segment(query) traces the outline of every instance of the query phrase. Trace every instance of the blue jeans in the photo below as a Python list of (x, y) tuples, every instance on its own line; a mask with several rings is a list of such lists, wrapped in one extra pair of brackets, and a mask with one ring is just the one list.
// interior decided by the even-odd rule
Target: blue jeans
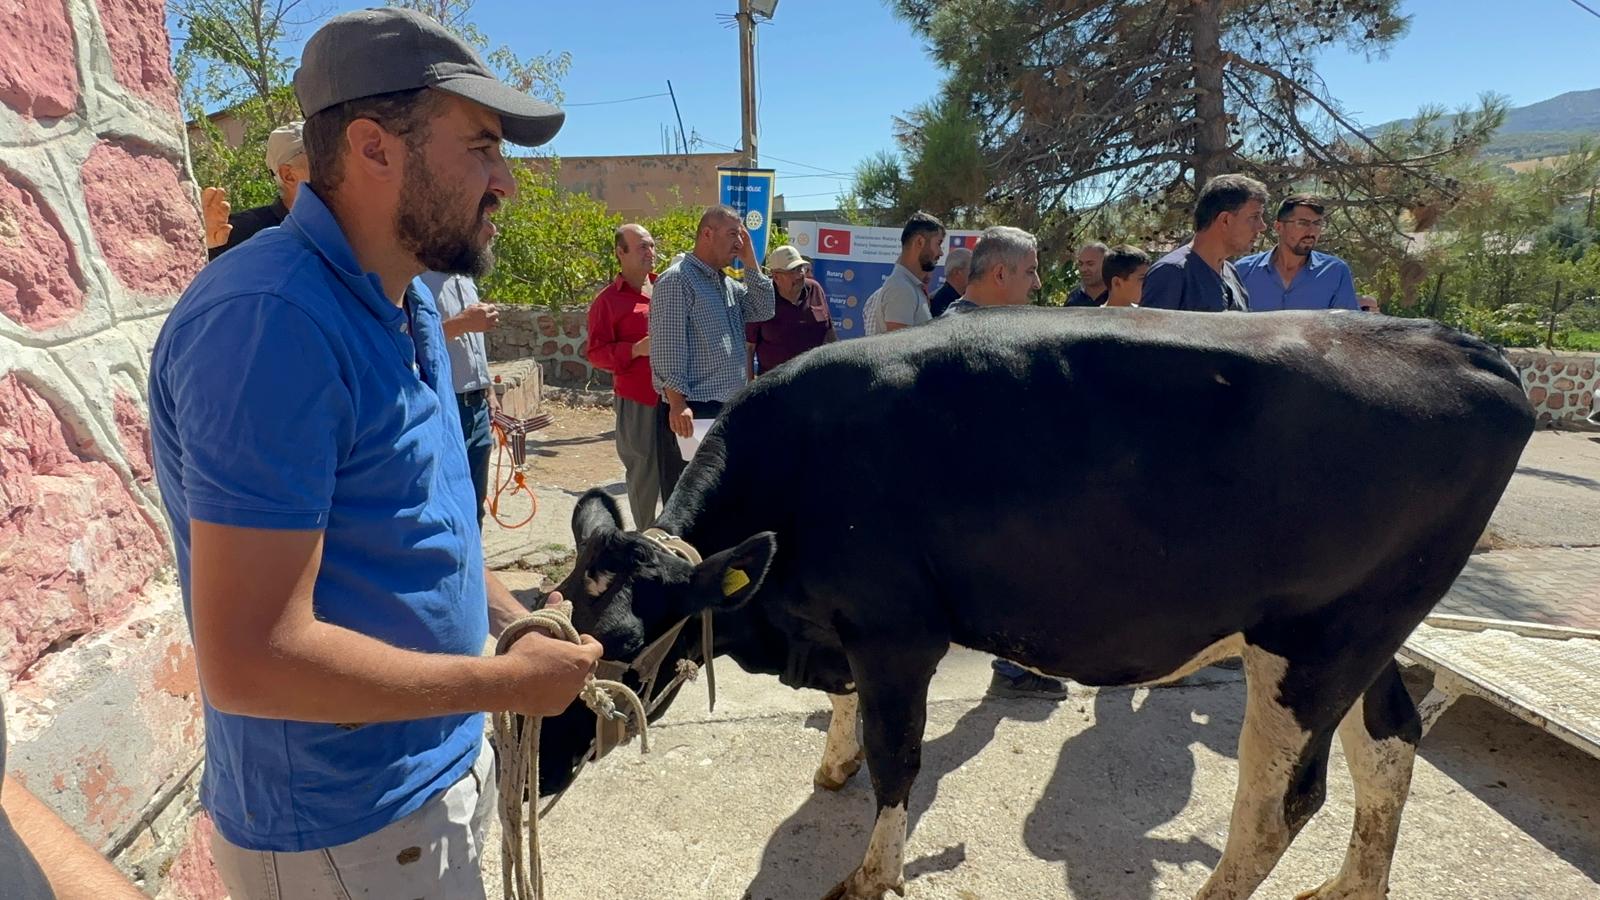
[(477, 513), (480, 527), (484, 516), (487, 495), (489, 460), (493, 447), (490, 425), (490, 415), (487, 389), (457, 394), (458, 408), (470, 471), (477, 501)]

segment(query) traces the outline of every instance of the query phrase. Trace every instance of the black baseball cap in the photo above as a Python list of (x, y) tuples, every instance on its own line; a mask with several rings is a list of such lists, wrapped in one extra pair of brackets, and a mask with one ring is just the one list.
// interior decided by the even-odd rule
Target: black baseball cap
[(505, 139), (520, 146), (540, 146), (554, 137), (564, 122), (565, 114), (560, 108), (520, 92), (499, 80), (470, 45), (430, 17), (408, 9), (389, 7), (360, 10), (335, 16), (318, 29), (306, 44), (292, 83), (303, 115), (307, 118), (340, 103), (374, 95), (431, 87), (475, 102), (501, 115)]

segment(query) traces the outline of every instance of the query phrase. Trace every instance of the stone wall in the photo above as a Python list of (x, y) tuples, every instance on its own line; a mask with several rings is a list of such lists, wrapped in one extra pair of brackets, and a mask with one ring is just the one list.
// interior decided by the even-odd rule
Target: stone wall
[(1507, 353), (1520, 373), (1530, 401), (1536, 410), (1539, 427), (1582, 427), (1593, 409), (1594, 393), (1600, 382), (1597, 372), (1600, 356), (1592, 354), (1555, 353), (1543, 350), (1515, 349)]
[(150, 891), (171, 898), (220, 897), (193, 797), (201, 734), (197, 678), (170, 565), (170, 549), (153, 479), (145, 386), (150, 348), (164, 316), (204, 261), (196, 197), (188, 168), (161, 0), (30, 0), (7, 6), (11, 19), (0, 33), (0, 670), (15, 775)]
[(589, 389), (608, 389), (612, 386), (610, 374), (594, 368), (583, 354), (587, 335), (587, 312), (583, 309), (563, 311), (558, 319), (547, 308), (502, 305), (498, 326), (488, 334), (487, 349), (491, 361), (507, 361), (531, 358), (538, 361), (543, 371), (545, 384), (555, 387)]

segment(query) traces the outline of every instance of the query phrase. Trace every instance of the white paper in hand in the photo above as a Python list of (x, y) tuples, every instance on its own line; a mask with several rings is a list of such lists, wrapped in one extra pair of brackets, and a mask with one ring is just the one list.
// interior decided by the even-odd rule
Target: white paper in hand
[(692, 420), (693, 427), (692, 436), (688, 438), (676, 435), (676, 440), (682, 459), (686, 461), (690, 460), (715, 420), (696, 418)]

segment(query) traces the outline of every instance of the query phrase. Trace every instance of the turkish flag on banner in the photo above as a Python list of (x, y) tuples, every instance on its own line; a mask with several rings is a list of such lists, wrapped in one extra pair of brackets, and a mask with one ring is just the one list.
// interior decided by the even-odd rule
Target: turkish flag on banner
[(817, 249), (819, 253), (842, 255), (849, 254), (851, 247), (851, 232), (847, 230), (830, 228), (818, 228), (817, 235)]

